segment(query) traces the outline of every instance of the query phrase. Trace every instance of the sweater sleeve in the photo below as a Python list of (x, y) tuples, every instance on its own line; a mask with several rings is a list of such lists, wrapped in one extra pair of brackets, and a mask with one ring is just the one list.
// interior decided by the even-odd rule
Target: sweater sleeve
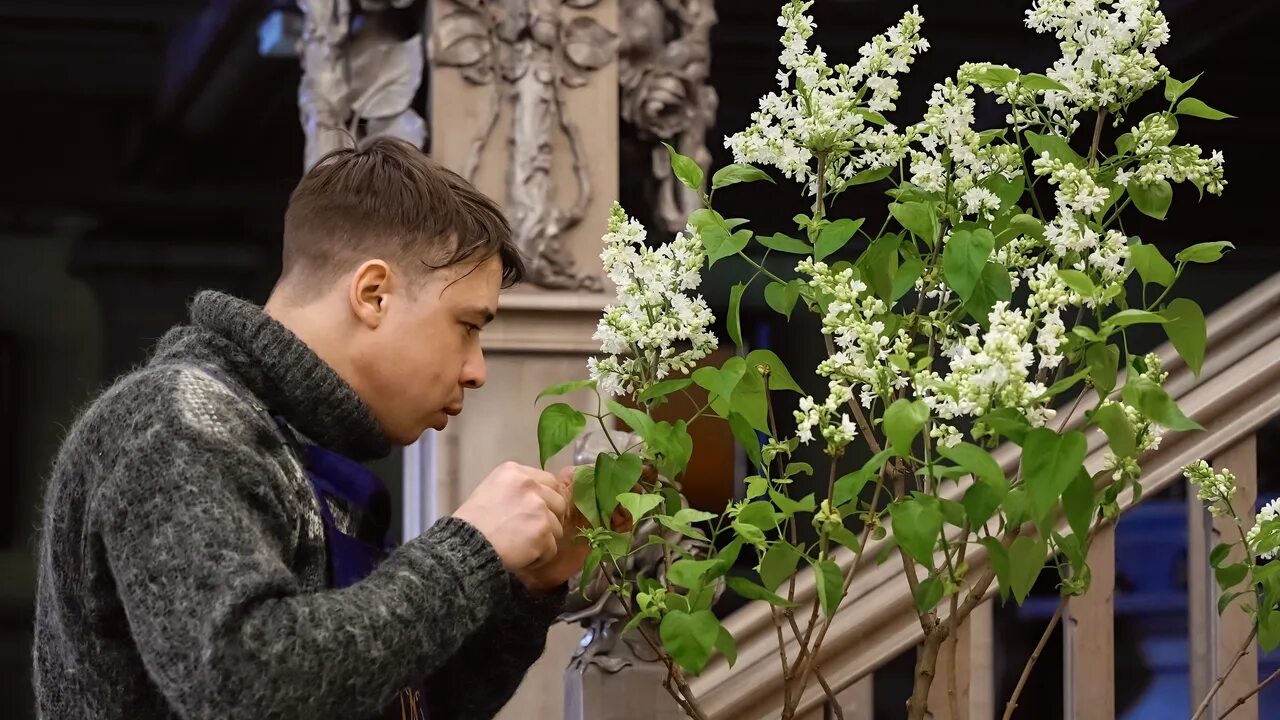
[(544, 595), (531, 594), (516, 578), (509, 576), (510, 591), (478, 630), (464, 642), (456, 654), (427, 680), (426, 691), (432, 720), (484, 720), (493, 717), (510, 699), (519, 686), (529, 667), (543, 654), (548, 629), (562, 611), (566, 594), (565, 587)]
[[(282, 468), (250, 440), (256, 435), (251, 409), (210, 396), (201, 399), (195, 416), (179, 401), (172, 417), (156, 417), (131, 428), (116, 467), (99, 487), (90, 510), (128, 622), (128, 630), (153, 681), (182, 718), (193, 720), (256, 718), (344, 720), (374, 716), (390, 705), (401, 686), (439, 671), (494, 614), (508, 594), (508, 576), (488, 541), (470, 525), (452, 518), (442, 520), (421, 536), (401, 546), (362, 583), (338, 591), (304, 591), (288, 565), (301, 531), (297, 512), (289, 513), (279, 488)], [(473, 696), (487, 691), (460, 672), (452, 675), (456, 691)], [(527, 666), (523, 654), (496, 674), (518, 676)]]

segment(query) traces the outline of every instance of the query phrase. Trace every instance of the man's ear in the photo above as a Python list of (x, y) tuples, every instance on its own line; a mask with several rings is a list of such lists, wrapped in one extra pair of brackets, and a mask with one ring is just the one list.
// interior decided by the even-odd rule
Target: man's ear
[(369, 329), (377, 328), (385, 319), (392, 286), (393, 274), (388, 264), (384, 260), (375, 259), (364, 262), (351, 276), (349, 287), (349, 303), (356, 318)]

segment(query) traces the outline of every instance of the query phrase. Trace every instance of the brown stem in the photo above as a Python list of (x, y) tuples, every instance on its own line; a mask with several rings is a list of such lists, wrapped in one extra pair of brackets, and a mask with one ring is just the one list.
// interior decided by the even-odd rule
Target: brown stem
[[(955, 620), (958, 611), (959, 593), (958, 590), (951, 598), (951, 616), (949, 620), (950, 635), (948, 651), (949, 655), (948, 696), (951, 717), (957, 720), (961, 717), (958, 706), (958, 679), (957, 660), (959, 640), (959, 623)], [(961, 537), (967, 538), (967, 534)]]
[(838, 720), (844, 720), (843, 710), (836, 695), (831, 688), (818, 668), (814, 667), (814, 673), (816, 678), (828, 699), (830, 707)]
[(946, 626), (939, 625), (932, 631), (926, 633), (925, 640), (917, 661), (912, 695), (908, 703), (908, 720), (924, 720), (928, 711), (928, 695), (933, 681), (940, 649), (947, 637)]
[(1008, 702), (1002, 720), (1009, 720), (1017, 706), (1017, 702), (1024, 688), (1032, 670), (1049, 639), (1060, 620), (1068, 598), (1063, 595), (1049, 623), (1025, 666), (1011, 697)]
[(1199, 720), (1208, 709), (1212, 700), (1241, 659), (1252, 646), (1257, 634), (1258, 628), (1256, 622), (1249, 635), (1241, 646), (1226, 670), (1216, 680), (1192, 716), (1191, 720)]
[(1100, 144), (1102, 130), (1107, 112), (1106, 108), (1100, 108), (1097, 114), (1095, 125), (1089, 156), (1089, 161), (1090, 165), (1095, 164), (1096, 157)]
[(1278, 677), (1280, 677), (1280, 669), (1278, 669), (1261, 682), (1251, 691), (1245, 695), (1237, 699), (1223, 714), (1219, 716), (1219, 720), (1225, 720), (1229, 714), (1242, 705), (1259, 692)]
[[(794, 673), (798, 679), (801, 693), (807, 684), (808, 673), (813, 664), (809, 658), (817, 658), (831, 623), (831, 619), (827, 618), (819, 628), (811, 650), (806, 654), (807, 647), (802, 647), (796, 661)], [(864, 526), (854, 561), (849, 573), (845, 578), (842, 589), (842, 597), (846, 594), (865, 557), (865, 549), (871, 532), (875, 524), (869, 520)], [(877, 512), (878, 503), (884, 487), (884, 478), (882, 473), (878, 478), (872, 496), (869, 507), (869, 513), (873, 514)]]
[[(789, 678), (791, 671), (791, 667), (788, 662), (786, 651), (786, 643), (783, 635), (782, 624), (777, 608), (771, 606), (770, 610), (776, 631), (780, 657), (784, 679)], [(784, 707), (790, 706), (790, 684), (784, 681)], [(791, 624), (795, 625), (793, 619)]]

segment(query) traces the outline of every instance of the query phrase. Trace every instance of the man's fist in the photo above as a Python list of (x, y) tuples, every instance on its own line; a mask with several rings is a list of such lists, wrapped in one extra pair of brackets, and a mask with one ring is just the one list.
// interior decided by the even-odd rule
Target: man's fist
[(490, 542), (508, 571), (517, 572), (537, 563), (546, 563), (556, 557), (560, 540), (566, 534), (565, 519), (571, 504), (571, 485), (545, 471), (509, 462), (495, 468), (453, 515), (471, 524)]

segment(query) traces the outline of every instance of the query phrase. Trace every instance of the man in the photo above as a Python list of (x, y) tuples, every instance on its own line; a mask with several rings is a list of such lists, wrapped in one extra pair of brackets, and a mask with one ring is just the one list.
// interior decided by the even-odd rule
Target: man
[(519, 280), (523, 267), (504, 218), (489, 199), (406, 143), (379, 139), (359, 150), (338, 151), (322, 161), (298, 184), (286, 212), (282, 276), (263, 309), (221, 293), (203, 292), (193, 301), (189, 325), (175, 327), (161, 339), (150, 363), (119, 380), (89, 407), (70, 430), (54, 467), (46, 495), (40, 554), (35, 646), (35, 682), (41, 716), (53, 720), (124, 718), (240, 719), (489, 718), (501, 708), (543, 648), (547, 629), (563, 603), (565, 581), (582, 563), (586, 550), (573, 526), (568, 478), (509, 463), (493, 471), (455, 513), (394, 551), (381, 545), (391, 512), (384, 488), (356, 462), (384, 456), (462, 411), (465, 390), (481, 388), (486, 373), (478, 334), (496, 313), (499, 290)]

